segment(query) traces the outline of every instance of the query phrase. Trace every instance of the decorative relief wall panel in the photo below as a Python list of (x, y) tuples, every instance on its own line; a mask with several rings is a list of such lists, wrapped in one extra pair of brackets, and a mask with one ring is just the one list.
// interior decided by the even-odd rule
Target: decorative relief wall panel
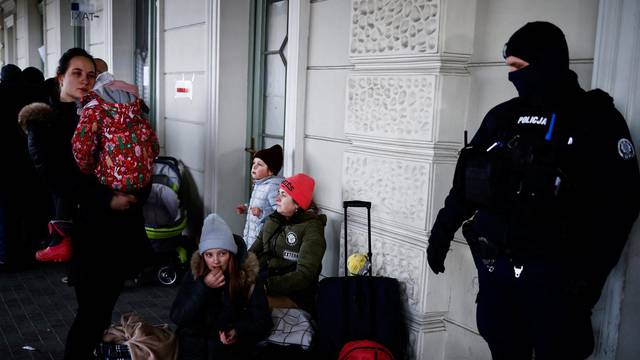
[(440, 7), (439, 0), (352, 0), (351, 39), (350, 56), (404, 55), (425, 54), (437, 52), (439, 12)]
[(344, 156), (343, 167), (343, 199), (350, 199), (371, 200), (375, 215), (393, 222), (423, 230), (426, 226), (426, 217), (428, 202), (429, 163), (393, 158), (372, 154), (353, 153), (346, 150)]
[[(383, 276), (392, 277), (398, 279), (404, 292), (409, 308), (416, 312), (422, 311), (421, 307), (422, 279), (426, 265), (425, 255), (427, 250), (385, 238), (372, 234), (372, 242), (373, 264), (374, 276)], [(349, 251), (350, 254), (357, 253), (367, 253), (367, 234), (366, 229), (348, 227)], [(344, 230), (341, 230), (341, 240), (340, 269), (344, 272)]]
[(367, 75), (351, 75), (347, 82), (347, 111), (345, 123), (345, 133), (373, 137), (407, 140), (418, 140), (427, 141), (431, 140), (433, 123), (435, 83), (435, 75), (383, 75), (379, 76)]

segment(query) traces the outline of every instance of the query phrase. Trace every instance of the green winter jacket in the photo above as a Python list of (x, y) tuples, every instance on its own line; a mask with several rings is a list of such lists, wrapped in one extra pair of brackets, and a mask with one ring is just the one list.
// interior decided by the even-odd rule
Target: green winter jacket
[(267, 270), (267, 294), (274, 296), (288, 296), (302, 308), (311, 305), (322, 266), (322, 261), (326, 248), (324, 230), (327, 220), (326, 216), (309, 211), (305, 212), (298, 212), (288, 220), (283, 216), (276, 212), (270, 215), (250, 249), (259, 259), (261, 271)]

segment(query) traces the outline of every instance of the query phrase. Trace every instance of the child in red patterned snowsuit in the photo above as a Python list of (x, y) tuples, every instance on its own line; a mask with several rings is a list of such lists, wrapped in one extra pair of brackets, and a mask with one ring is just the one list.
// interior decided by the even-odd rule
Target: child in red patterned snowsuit
[(142, 117), (142, 101), (133, 94), (119, 89), (104, 87), (89, 92), (82, 100), (83, 107), (79, 122), (72, 140), (73, 153), (79, 168), (83, 173), (93, 173), (101, 183), (119, 192), (132, 193), (141, 190), (151, 182), (153, 163), (159, 152), (158, 140), (148, 121)]

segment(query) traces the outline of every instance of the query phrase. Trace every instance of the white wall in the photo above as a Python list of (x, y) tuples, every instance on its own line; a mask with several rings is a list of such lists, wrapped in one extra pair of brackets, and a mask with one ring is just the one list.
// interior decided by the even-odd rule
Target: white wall
[(33, 66), (39, 69), (43, 70), (43, 63), (38, 53), (38, 48), (43, 45), (42, 18), (37, 9), (38, 0), (23, 0), (16, 3), (16, 32), (18, 52), (17, 57), (17, 65), (22, 68)]
[(220, 0), (219, 23), (218, 78), (216, 93), (218, 107), (214, 122), (217, 126), (213, 130), (210, 142), (214, 142), (214, 147), (209, 147), (214, 159), (206, 166), (213, 166), (212, 175), (214, 179), (211, 195), (206, 200), (208, 210), (217, 212), (224, 218), (236, 234), (242, 234), (246, 217), (235, 214), (235, 205), (249, 201), (245, 197), (247, 162), (245, 153), (248, 109), (249, 55), (250, 7), (251, 0)]
[[(638, 65), (640, 58), (640, 3), (633, 0), (601, 0), (598, 15), (598, 28), (593, 78), (593, 86), (607, 91), (614, 99), (616, 107), (626, 119), (637, 151), (640, 140), (640, 72)], [(617, 265), (610, 275), (592, 317), (596, 335), (595, 351), (592, 360), (635, 359), (640, 352), (640, 344), (637, 340), (640, 333), (640, 314), (638, 310), (640, 303), (640, 236), (640, 221), (636, 220), (636, 224), (631, 232), (627, 245)]]
[(70, 0), (46, 0), (45, 5), (44, 30), (44, 38), (46, 58), (45, 69), (44, 74), (46, 78), (55, 76), (59, 58), (67, 50), (72, 47), (74, 43), (73, 34), (73, 30), (71, 26), (70, 9)]
[[(193, 231), (198, 233), (203, 214), (216, 211), (228, 222), (234, 232), (241, 234), (244, 224), (244, 217), (234, 214), (234, 204), (245, 202), (245, 151), (247, 113), (250, 12), (250, 0), (231, 0), (213, 1), (191, 0), (187, 1), (167, 0), (162, 2), (161, 15), (160, 84), (160, 110), (159, 125), (164, 153), (180, 159), (186, 166), (187, 178), (191, 184), (189, 200), (194, 207), (191, 217), (193, 221)], [(175, 98), (175, 80), (193, 79), (193, 98)]]
[[(113, 72), (112, 67), (113, 65), (111, 59), (107, 59), (107, 54), (106, 49), (107, 45), (105, 41), (106, 34), (109, 30), (106, 25), (113, 20), (107, 18), (107, 16), (112, 16), (112, 14), (107, 14), (105, 11), (105, 0), (91, 0), (90, 2), (94, 7), (95, 13), (98, 17), (94, 17), (92, 21), (85, 23), (85, 49), (93, 56), (105, 60), (109, 67), (109, 72)], [(109, 4), (112, 1), (108, 0)]]
[[(164, 135), (160, 140), (165, 153), (182, 161), (185, 166), (185, 176), (190, 183), (189, 201), (197, 201), (201, 212), (204, 187), (206, 126), (208, 121), (207, 108), (209, 102), (206, 78), (213, 67), (207, 61), (205, 46), (207, 37), (206, 11), (207, 7), (204, 1), (196, 0), (185, 1), (168, 0), (161, 1), (159, 10), (160, 48), (158, 53), (159, 61), (159, 100), (158, 125), (159, 133)], [(176, 80), (183, 79), (193, 79), (193, 98), (174, 98)], [(191, 214), (192, 218), (202, 217), (201, 214)]]
[(348, 59), (349, 49), (350, 1), (338, 0), (311, 2), (309, 39), (304, 148), (304, 170), (316, 179), (316, 187), (314, 197), (317, 204), (328, 217), (328, 223), (325, 229), (327, 248), (323, 262), (323, 276), (335, 276), (338, 272), (340, 248), (340, 232), (342, 224), (342, 170), (343, 153), (351, 142), (344, 136), (344, 128), (346, 97), (346, 82), (349, 71), (353, 66)]
[(110, 69), (117, 79), (123, 80), (132, 83), (134, 82), (135, 58), (134, 54), (135, 44), (135, 1), (129, 1), (107, 0), (111, 2), (111, 15), (107, 14), (111, 28), (110, 39), (105, 50), (106, 55), (111, 54)]
[(565, 34), (569, 47), (571, 68), (577, 72), (581, 86), (590, 90), (596, 27), (598, 0), (572, 0), (560, 1), (546, 0), (540, 1), (478, 0), (474, 47), (470, 68), (472, 75), (472, 87), (467, 128), (471, 135), (477, 128), (485, 113), (494, 106), (517, 95), (515, 89), (507, 78), (507, 71), (502, 58), (502, 49), (511, 34), (527, 22), (532, 21), (549, 21), (559, 26)]
[(46, 78), (55, 76), (59, 58), (63, 53), (74, 45), (73, 33), (73, 29), (71, 25), (70, 10), (70, 0), (46, 0), (45, 5), (44, 30), (44, 38), (46, 58), (45, 69), (44, 74)]

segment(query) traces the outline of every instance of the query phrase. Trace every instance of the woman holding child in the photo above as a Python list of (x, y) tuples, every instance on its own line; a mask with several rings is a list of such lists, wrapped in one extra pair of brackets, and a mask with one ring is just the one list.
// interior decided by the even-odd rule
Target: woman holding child
[(326, 248), (326, 243), (324, 235), (324, 227), (326, 223), (326, 216), (317, 213), (312, 201), (315, 182), (313, 178), (301, 173), (284, 180), (280, 186), (277, 199), (277, 211), (270, 215), (250, 249), (257, 257), (260, 263), (261, 277), (266, 279), (265, 283), (270, 307), (275, 308), (297, 307), (312, 313), (317, 283), (322, 267), (322, 261)]
[(84, 360), (93, 358), (93, 351), (111, 321), (112, 312), (126, 279), (138, 273), (144, 264), (145, 255), (151, 252), (145, 231), (142, 205), (149, 190), (136, 196), (115, 192), (108, 187), (100, 184), (94, 175), (84, 175), (79, 171), (72, 153), (71, 139), (79, 120), (77, 103), (94, 87), (96, 76), (94, 58), (83, 49), (73, 48), (64, 53), (60, 59), (56, 78), (59, 85), (59, 95), (54, 93), (49, 104), (33, 104), (21, 113), (23, 125), (28, 131), (30, 153), (35, 165), (51, 190), (63, 203), (57, 203), (56, 216), (73, 219), (73, 235), (71, 239), (73, 253), (70, 265), (70, 281), (74, 286), (78, 306), (75, 318), (67, 337), (64, 360), (76, 359)]

